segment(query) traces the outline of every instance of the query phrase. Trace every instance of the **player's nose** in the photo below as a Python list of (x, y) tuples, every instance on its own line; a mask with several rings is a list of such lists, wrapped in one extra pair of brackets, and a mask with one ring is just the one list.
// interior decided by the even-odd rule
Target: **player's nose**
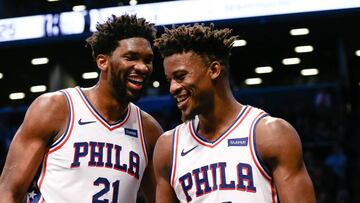
[(171, 80), (170, 83), (170, 90), (169, 88), (170, 93), (174, 95), (175, 94), (180, 91), (180, 90), (182, 86), (181, 84), (174, 80)]
[(152, 72), (152, 64), (148, 64), (141, 61), (140, 61), (136, 63), (135, 66), (134, 65), (136, 71), (144, 74), (151, 74)]

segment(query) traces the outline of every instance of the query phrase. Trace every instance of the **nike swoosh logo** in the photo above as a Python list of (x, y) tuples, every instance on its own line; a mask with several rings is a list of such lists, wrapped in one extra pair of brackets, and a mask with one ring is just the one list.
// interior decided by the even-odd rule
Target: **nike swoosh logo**
[(95, 123), (97, 121), (82, 121), (82, 118), (78, 120), (78, 124), (80, 125), (84, 125), (92, 123)]
[(184, 151), (184, 149), (182, 150), (181, 155), (181, 156), (185, 156), (186, 155), (197, 147), (199, 146), (197, 145), (195, 146), (189, 150), (188, 151)]

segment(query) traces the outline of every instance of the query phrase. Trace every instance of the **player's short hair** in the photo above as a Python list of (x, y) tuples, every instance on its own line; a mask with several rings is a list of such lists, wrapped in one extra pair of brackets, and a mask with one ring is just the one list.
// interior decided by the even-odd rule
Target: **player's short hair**
[(230, 54), (231, 49), (234, 42), (239, 36), (231, 36), (232, 30), (228, 28), (222, 29), (215, 29), (212, 23), (208, 27), (204, 24), (184, 25), (170, 29), (165, 28), (165, 32), (159, 38), (155, 39), (154, 45), (158, 48), (162, 56), (165, 57), (180, 53), (187, 52), (191, 51), (201, 56), (206, 59), (210, 61), (218, 60), (223, 65), (228, 66)]
[(93, 33), (90, 37), (86, 39), (87, 45), (91, 45), (90, 46), (92, 50), (92, 55), (95, 60), (98, 54), (105, 54), (109, 55), (119, 46), (118, 41), (129, 38), (136, 37), (141, 37), (147, 39), (152, 45), (156, 35), (156, 30), (154, 24), (148, 22), (143, 18), (139, 18), (135, 15), (123, 14), (125, 15), (118, 16), (112, 15), (106, 22), (101, 24), (99, 22), (96, 27), (97, 31)]

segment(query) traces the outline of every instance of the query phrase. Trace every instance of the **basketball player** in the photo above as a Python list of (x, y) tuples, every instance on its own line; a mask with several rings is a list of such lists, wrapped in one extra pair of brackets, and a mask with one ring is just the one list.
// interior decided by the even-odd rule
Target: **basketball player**
[(154, 155), (154, 164), (157, 181), (156, 203), (185, 202), (206, 202), (227, 203), (231, 202), (254, 203), (275, 202), (290, 203), (312, 203), (316, 201), (312, 184), (303, 161), (301, 144), (298, 134), (290, 124), (279, 118), (272, 117), (262, 110), (248, 105), (244, 105), (236, 101), (230, 89), (229, 80), (229, 54), (232, 45), (237, 36), (231, 36), (231, 29), (216, 30), (213, 25), (208, 26), (196, 24), (192, 26), (182, 26), (168, 30), (159, 38), (155, 40), (155, 46), (159, 48), (164, 60), (165, 75), (170, 83), (170, 93), (176, 98), (177, 106), (181, 111), (184, 123), (171, 130), (164, 133), (159, 139), (156, 145)]
[(87, 43), (91, 46), (96, 63), (100, 71), (100, 76), (96, 85), (89, 88), (76, 87), (42, 95), (33, 102), (26, 113), (24, 121), (18, 130), (12, 142), (4, 169), (0, 181), (0, 202), (21, 202), (41, 163), (41, 172), (37, 180), (37, 186), (40, 192), (33, 191), (28, 194), (29, 202), (65, 203), (76, 202), (120, 202), (127, 203), (136, 202), (137, 195), (140, 185), (144, 192), (148, 202), (155, 202), (155, 195), (152, 189), (156, 186), (152, 162), (152, 151), (158, 136), (163, 132), (158, 123), (148, 114), (139, 109), (133, 102), (138, 99), (146, 82), (153, 70), (152, 61), (153, 57), (152, 44), (156, 31), (154, 25), (134, 15), (124, 15), (119, 17), (112, 16), (105, 23), (97, 25), (97, 32), (87, 39)]

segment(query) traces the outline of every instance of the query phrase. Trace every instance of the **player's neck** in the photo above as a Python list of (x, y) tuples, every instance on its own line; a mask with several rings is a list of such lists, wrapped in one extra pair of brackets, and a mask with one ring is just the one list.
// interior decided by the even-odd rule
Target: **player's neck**
[(197, 129), (198, 133), (205, 139), (209, 141), (215, 140), (225, 132), (233, 123), (239, 114), (243, 106), (234, 99), (228, 99), (224, 101), (215, 104), (213, 108), (207, 114), (203, 114), (199, 115), (199, 123)]
[(115, 98), (113, 96), (107, 89), (99, 85), (97, 85), (85, 91), (85, 95), (86, 95), (93, 106), (103, 118), (107, 120), (110, 123), (117, 122), (127, 111), (128, 106), (128, 102), (120, 102)]

